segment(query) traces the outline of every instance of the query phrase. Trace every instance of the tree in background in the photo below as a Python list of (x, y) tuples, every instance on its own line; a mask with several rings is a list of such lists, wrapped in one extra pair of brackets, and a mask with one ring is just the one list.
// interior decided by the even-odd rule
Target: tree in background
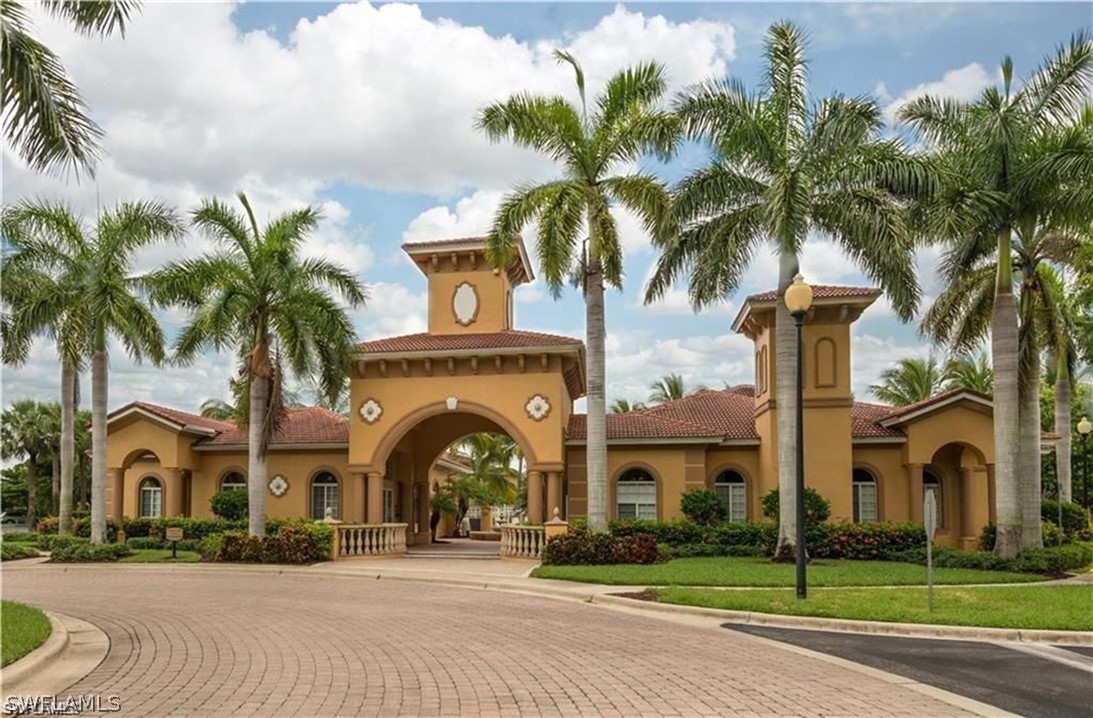
[(993, 371), (991, 367), (989, 356), (983, 350), (973, 356), (966, 354), (950, 361), (946, 367), (945, 391), (961, 388), (974, 390), (984, 394), (991, 394), (993, 390)]
[(48, 456), (51, 450), (52, 438), (55, 430), (48, 406), (32, 400), (15, 401), (0, 417), (0, 449), (5, 460), (14, 458), (23, 459), (26, 467), (27, 525), (33, 529), (36, 524), (38, 516), (39, 460)]
[(671, 373), (662, 377), (650, 385), (651, 392), (649, 398), (650, 404), (659, 404), (677, 400), (691, 394), (703, 391), (706, 387), (700, 386), (693, 390), (687, 392), (684, 380), (680, 374)]
[(581, 105), (575, 106), (562, 96), (539, 96), (524, 92), (481, 109), (476, 124), (493, 142), (507, 140), (546, 155), (562, 167), (563, 178), (537, 185), (521, 185), (505, 197), (495, 217), (486, 244), (487, 257), (494, 266), (508, 265), (515, 253), (522, 229), (537, 221), (536, 247), (542, 273), (556, 297), (570, 276), (576, 274), (586, 303), (588, 524), (591, 531), (606, 531), (607, 502), (604, 285), (622, 289), (623, 256), (613, 207), (623, 207), (639, 217), (650, 236), (663, 244), (674, 232), (667, 189), (654, 175), (632, 169), (640, 158), (650, 151), (666, 156), (674, 149), (679, 120), (656, 107), (667, 89), (662, 66), (646, 62), (616, 73), (597, 97), (591, 112), (585, 101), (585, 76), (578, 62), (567, 53), (556, 51), (555, 58), (573, 67)]
[(627, 413), (635, 411), (641, 411), (647, 408), (645, 404), (638, 402), (632, 403), (626, 399), (616, 399), (610, 407), (610, 412), (616, 414)]
[(942, 391), (947, 379), (946, 372), (931, 355), (928, 359), (914, 358), (907, 358), (899, 360), (896, 365), (885, 369), (880, 376), (879, 383), (870, 386), (869, 391), (877, 399), (892, 406), (901, 407), (924, 400)]

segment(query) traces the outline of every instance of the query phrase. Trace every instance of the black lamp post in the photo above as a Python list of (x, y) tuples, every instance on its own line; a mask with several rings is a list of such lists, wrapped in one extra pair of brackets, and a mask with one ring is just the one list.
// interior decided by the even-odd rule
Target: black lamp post
[(1093, 431), (1093, 424), (1089, 421), (1088, 417), (1083, 417), (1079, 422), (1077, 426), (1082, 446), (1083, 466), (1083, 506), (1088, 511), (1090, 507), (1089, 500), (1089, 470), (1088, 441), (1091, 431)]
[(805, 282), (799, 273), (794, 279), (792, 285), (785, 290), (784, 300), (787, 308), (795, 320), (796, 330), (796, 514), (797, 533), (796, 540), (796, 594), (799, 599), (807, 598), (805, 527), (804, 465), (803, 452), (804, 447), (803, 430), (803, 352), (802, 331), (804, 320), (811, 305), (813, 296), (813, 289)]

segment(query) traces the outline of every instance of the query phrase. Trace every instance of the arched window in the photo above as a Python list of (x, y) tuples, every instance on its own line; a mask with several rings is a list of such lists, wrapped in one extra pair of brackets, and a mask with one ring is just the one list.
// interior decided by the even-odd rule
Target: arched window
[(140, 482), (139, 489), (139, 514), (141, 518), (157, 518), (162, 516), (162, 484), (158, 478), (150, 477), (146, 477)]
[(714, 484), (714, 491), (726, 508), (727, 516), (729, 521), (745, 521), (747, 517), (746, 496), (746, 486), (744, 476), (735, 470), (727, 470), (720, 473), (716, 478)]
[(942, 481), (936, 474), (928, 471), (923, 471), (923, 501), (928, 493), (933, 493), (936, 505), (937, 514), (936, 515), (938, 528), (945, 528), (943, 504)]
[(312, 480), (311, 491), (311, 518), (318, 520), (325, 518), (327, 508), (331, 509), (331, 515), (335, 518), (340, 517), (339, 487), (337, 479), (333, 474), (324, 471), (316, 474)]
[(642, 469), (632, 469), (627, 471), (618, 479), (616, 489), (617, 519), (657, 519), (656, 481), (652, 475)]
[(853, 521), (858, 522), (868, 522), (877, 520), (877, 483), (873, 474), (868, 469), (853, 469), (852, 479), (853, 483)]
[(246, 480), (240, 472), (234, 471), (230, 471), (221, 478), (220, 491), (228, 491), (232, 490), (247, 491), (247, 485)]

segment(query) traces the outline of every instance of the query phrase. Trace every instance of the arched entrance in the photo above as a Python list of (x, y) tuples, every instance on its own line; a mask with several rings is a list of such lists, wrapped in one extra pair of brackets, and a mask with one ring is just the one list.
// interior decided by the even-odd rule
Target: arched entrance
[(993, 519), (993, 474), (981, 450), (969, 444), (960, 442), (950, 442), (939, 447), (933, 454), (930, 462), (922, 467), (922, 486), (923, 496), (919, 498), (920, 504), (927, 491), (933, 493), (938, 507), (938, 529), (934, 540), (945, 545), (966, 549), (976, 549), (982, 529)]

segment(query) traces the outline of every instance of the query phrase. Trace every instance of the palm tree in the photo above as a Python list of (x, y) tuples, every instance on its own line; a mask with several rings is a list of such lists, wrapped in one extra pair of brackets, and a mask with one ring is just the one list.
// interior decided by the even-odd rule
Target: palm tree
[[(810, 105), (804, 36), (792, 23), (780, 22), (770, 27), (765, 43), (765, 65), (761, 90), (749, 94), (737, 78), (709, 81), (685, 91), (676, 102), (688, 137), (710, 143), (713, 153), (710, 163), (687, 176), (673, 191), (680, 234), (659, 245), (662, 252), (646, 291), (646, 303), (661, 298), (682, 273), (689, 273), (689, 298), (696, 309), (720, 301), (736, 290), (761, 244), (769, 244), (779, 257), (779, 298), (798, 273), (800, 253), (808, 236), (824, 236), (838, 243), (887, 294), (894, 309), (903, 320), (911, 319), (920, 294), (913, 268), (913, 239), (901, 195), (912, 196), (929, 186), (928, 164), (906, 152), (899, 139), (881, 139), (882, 114), (874, 99), (834, 96)], [(777, 555), (791, 555), (795, 540), (795, 387), (792, 381), (779, 381), (776, 390), (780, 507)], [(778, 302), (775, 324), (776, 370), (779, 377), (794, 377), (796, 364), (794, 323), (782, 301)]]
[(468, 470), (453, 477), (451, 488), (456, 497), (465, 501), (475, 501), (485, 512), (495, 505), (512, 503), (516, 499), (518, 475), (511, 465), (515, 459), (515, 444), (505, 435), (480, 433), (467, 437), (458, 453), (468, 466)]
[(879, 383), (870, 386), (869, 391), (878, 400), (895, 407), (906, 406), (926, 399), (940, 392), (946, 380), (946, 374), (932, 356), (926, 359), (914, 358), (904, 358), (882, 372)]
[(577, 107), (561, 96), (539, 96), (523, 93), (481, 109), (476, 124), (494, 143), (504, 140), (546, 154), (561, 166), (562, 178), (539, 185), (521, 185), (505, 197), (497, 213), (486, 244), (487, 257), (495, 266), (509, 263), (524, 226), (537, 221), (537, 252), (544, 277), (556, 297), (571, 274), (576, 274), (586, 302), (587, 383), (588, 525), (592, 531), (606, 531), (606, 433), (604, 284), (621, 289), (623, 257), (613, 208), (621, 206), (637, 215), (653, 239), (664, 244), (674, 231), (667, 188), (650, 174), (632, 169), (637, 160), (650, 150), (666, 157), (674, 148), (679, 121), (671, 114), (656, 108), (666, 89), (663, 67), (655, 63), (643, 63), (615, 74), (596, 98), (591, 112), (586, 104), (584, 74), (578, 62), (569, 54), (556, 50), (556, 59), (572, 66), (581, 103)]
[(990, 359), (986, 352), (981, 351), (973, 357), (966, 354), (952, 360), (946, 365), (944, 390), (969, 389), (985, 394), (991, 394), (993, 390), (993, 371), (990, 363)]
[[(1066, 229), (1087, 225), (1093, 215), (1093, 189), (1085, 179), (1093, 173), (1093, 155), (1085, 125), (1093, 124), (1093, 111), (1087, 106), (1090, 79), (1093, 75), (1093, 42), (1087, 32), (1079, 32), (1044, 63), (1017, 91), (1013, 88), (1013, 60), (1004, 57), (1001, 66), (1002, 88), (989, 87), (975, 101), (965, 102), (928, 95), (915, 99), (902, 108), (898, 117), (924, 138), (947, 181), (924, 216), (924, 234), (975, 249), (993, 243), (998, 258), (991, 309), (990, 331), (995, 382), (994, 412), (997, 537), (994, 551), (1005, 558), (1020, 554), (1022, 541), (1020, 457), (1021, 453), (1018, 324), (1013, 277), (1013, 247), (1015, 237), (1028, 243), (1041, 228)], [(954, 253), (948, 269), (955, 273), (970, 264)]]
[(638, 402), (632, 403), (626, 399), (617, 399), (612, 404), (609, 412), (617, 414), (627, 413), (635, 411), (642, 411), (647, 407), (642, 403)]
[(37, 522), (38, 494), (38, 460), (50, 451), (51, 418), (47, 407), (32, 400), (21, 400), (15, 402), (0, 418), (0, 447), (4, 459), (25, 457), (27, 496), (27, 524), (32, 531)]
[(319, 208), (309, 207), (280, 214), (260, 229), (246, 194), (238, 193), (242, 213), (215, 199), (206, 199), (193, 213), (193, 224), (219, 244), (218, 249), (202, 257), (173, 263), (157, 272), (153, 280), (153, 299), (159, 305), (180, 305), (194, 312), (176, 340), (175, 353), (181, 361), (190, 361), (206, 347), (235, 348), (241, 361), (240, 380), (248, 391), (235, 399), (238, 408), (246, 398), (248, 433), (249, 529), (251, 536), (265, 535), (265, 503), (268, 443), (283, 410), (283, 361), (298, 378), (316, 376), (323, 395), (334, 400), (345, 381), (355, 333), (345, 307), (358, 308), (366, 299), (365, 287), (347, 270), (327, 260), (300, 257), (301, 246), (322, 220)]
[(650, 403), (655, 404), (668, 402), (680, 399), (687, 395), (702, 391), (706, 387), (700, 386), (690, 392), (686, 390), (684, 381), (681, 375), (673, 373), (661, 377), (650, 385), (651, 393), (649, 397)]
[(225, 401), (214, 398), (210, 398), (201, 403), (200, 410), (201, 416), (208, 418), (225, 421), (231, 421), (237, 416), (237, 407)]
[(154, 315), (139, 295), (146, 288), (145, 278), (130, 274), (135, 253), (153, 243), (182, 238), (182, 225), (174, 210), (156, 202), (124, 202), (102, 213), (91, 227), (63, 204), (29, 201), (4, 210), (3, 231), (18, 253), (9, 261), (11, 267), (36, 272), (36, 285), (19, 289), (28, 293), (15, 302), (23, 308), (13, 315), (12, 325), (20, 335), (62, 325), (62, 330), (56, 333), (64, 357), (91, 356), (92, 378), (92, 543), (100, 543), (105, 539), (106, 431), (108, 376), (108, 336), (113, 334), (137, 362), (147, 357), (157, 364), (164, 359), (164, 335)]
[[(4, 137), (24, 161), (37, 171), (53, 173), (70, 167), (90, 172), (98, 157), (102, 131), (88, 115), (86, 106), (77, 87), (73, 84), (59, 58), (33, 35), (25, 3), (17, 0), (4, 0), (0, 5), (0, 66), (4, 79), (0, 86), (0, 105), (4, 119)], [(36, 4), (50, 14), (68, 21), (77, 32), (89, 36), (108, 36), (116, 30), (123, 36), (128, 18), (141, 4), (134, 0), (55, 0)]]
[(1074, 299), (1075, 294), (1067, 285), (1061, 273), (1049, 267), (1046, 271), (1039, 271), (1039, 281), (1044, 295), (1040, 300), (1039, 317), (1049, 359), (1054, 363), (1054, 430), (1060, 437), (1055, 447), (1056, 465), (1056, 479), (1059, 483), (1060, 494), (1063, 501), (1072, 501), (1072, 441), (1071, 408), (1074, 376), (1078, 361), (1078, 324), (1079, 310)]

